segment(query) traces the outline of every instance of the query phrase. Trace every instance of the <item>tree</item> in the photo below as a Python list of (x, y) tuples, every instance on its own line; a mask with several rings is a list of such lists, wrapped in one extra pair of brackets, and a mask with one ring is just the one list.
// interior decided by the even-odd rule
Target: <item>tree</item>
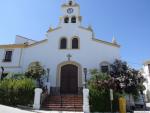
[(40, 79), (42, 75), (44, 75), (46, 71), (45, 70), (41, 65), (40, 62), (36, 61), (37, 62), (31, 62), (33, 63), (29, 64), (27, 71), (25, 74), (28, 78), (29, 77), (36, 79), (38, 83), (38, 85), (40, 88), (42, 84), (40, 83)]
[(124, 62), (120, 60), (115, 60), (115, 62), (111, 65), (111, 69), (110, 73), (111, 77), (113, 77), (118, 80), (120, 88), (119, 87), (120, 91), (120, 92), (124, 92), (128, 94), (132, 94), (135, 98), (136, 97), (140, 94), (138, 93), (143, 91), (144, 89), (145, 91), (145, 88), (143, 84), (143, 83), (145, 80), (141, 73), (139, 71), (129, 67), (126, 62)]
[(117, 89), (118, 91), (118, 87), (117, 82), (114, 78), (109, 75), (105, 74), (107, 73), (102, 73), (97, 70), (98, 69), (94, 69), (90, 71), (92, 76), (90, 80), (88, 81), (88, 85), (90, 92), (90, 99), (91, 111), (96, 112), (94, 111), (106, 112), (110, 112), (111, 108), (110, 110), (110, 97), (109, 93), (110, 89), (111, 89), (115, 90), (114, 95), (113, 108), (114, 111), (118, 111), (118, 98), (117, 100), (118, 95), (116, 91)]
[[(91, 97), (91, 103), (96, 103), (92, 105), (94, 106), (93, 107), (98, 105), (101, 106), (105, 103), (104, 98), (108, 101), (109, 95), (109, 91), (111, 88), (114, 92), (115, 97), (126, 96), (124, 95), (128, 94), (130, 99), (130, 95), (132, 95), (136, 98), (138, 97), (140, 92), (143, 92), (144, 88), (145, 90), (143, 83), (145, 80), (141, 73), (139, 71), (129, 67), (126, 62), (124, 62), (120, 60), (115, 60), (115, 62), (110, 66), (111, 68), (110, 72), (106, 74), (100, 72), (96, 69), (92, 70), (91, 73), (92, 77), (89, 81), (89, 86)], [(101, 99), (102, 103), (99, 102), (100, 100), (95, 99), (97, 98)], [(97, 108), (94, 109), (102, 110), (97, 107)], [(109, 101), (107, 104), (109, 105)], [(95, 97), (96, 95), (96, 98)]]

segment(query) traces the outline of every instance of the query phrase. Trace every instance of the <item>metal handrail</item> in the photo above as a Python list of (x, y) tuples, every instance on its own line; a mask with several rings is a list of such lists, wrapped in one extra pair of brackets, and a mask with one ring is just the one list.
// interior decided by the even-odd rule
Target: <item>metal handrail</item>
[(60, 95), (61, 99), (61, 112), (62, 110), (62, 95)]

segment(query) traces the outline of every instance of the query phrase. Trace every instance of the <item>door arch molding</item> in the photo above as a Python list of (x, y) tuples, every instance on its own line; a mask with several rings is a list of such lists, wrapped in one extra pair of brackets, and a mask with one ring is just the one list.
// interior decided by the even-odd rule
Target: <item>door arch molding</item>
[(69, 64), (74, 65), (78, 67), (78, 87), (82, 87), (83, 86), (82, 81), (82, 66), (78, 63), (74, 61), (65, 61), (63, 62), (59, 64), (58, 63), (57, 69), (57, 73), (56, 82), (56, 86), (59, 87), (60, 87), (61, 75), (61, 67), (62, 67)]

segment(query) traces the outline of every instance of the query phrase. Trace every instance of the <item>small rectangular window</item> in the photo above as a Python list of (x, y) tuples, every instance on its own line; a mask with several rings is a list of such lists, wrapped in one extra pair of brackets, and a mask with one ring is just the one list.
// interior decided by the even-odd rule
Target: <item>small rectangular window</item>
[(11, 62), (12, 60), (12, 52), (13, 51), (9, 50), (5, 52), (5, 56), (3, 61), (6, 62)]
[(148, 64), (148, 69), (150, 74), (150, 64)]
[(108, 70), (108, 66), (101, 66), (101, 71), (104, 73), (108, 73), (109, 69)]

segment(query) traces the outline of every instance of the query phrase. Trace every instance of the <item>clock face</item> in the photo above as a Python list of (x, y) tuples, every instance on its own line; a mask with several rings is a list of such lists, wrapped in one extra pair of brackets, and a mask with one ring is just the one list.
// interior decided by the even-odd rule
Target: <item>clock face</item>
[(68, 15), (69, 14), (73, 13), (73, 8), (68, 8), (67, 11)]

